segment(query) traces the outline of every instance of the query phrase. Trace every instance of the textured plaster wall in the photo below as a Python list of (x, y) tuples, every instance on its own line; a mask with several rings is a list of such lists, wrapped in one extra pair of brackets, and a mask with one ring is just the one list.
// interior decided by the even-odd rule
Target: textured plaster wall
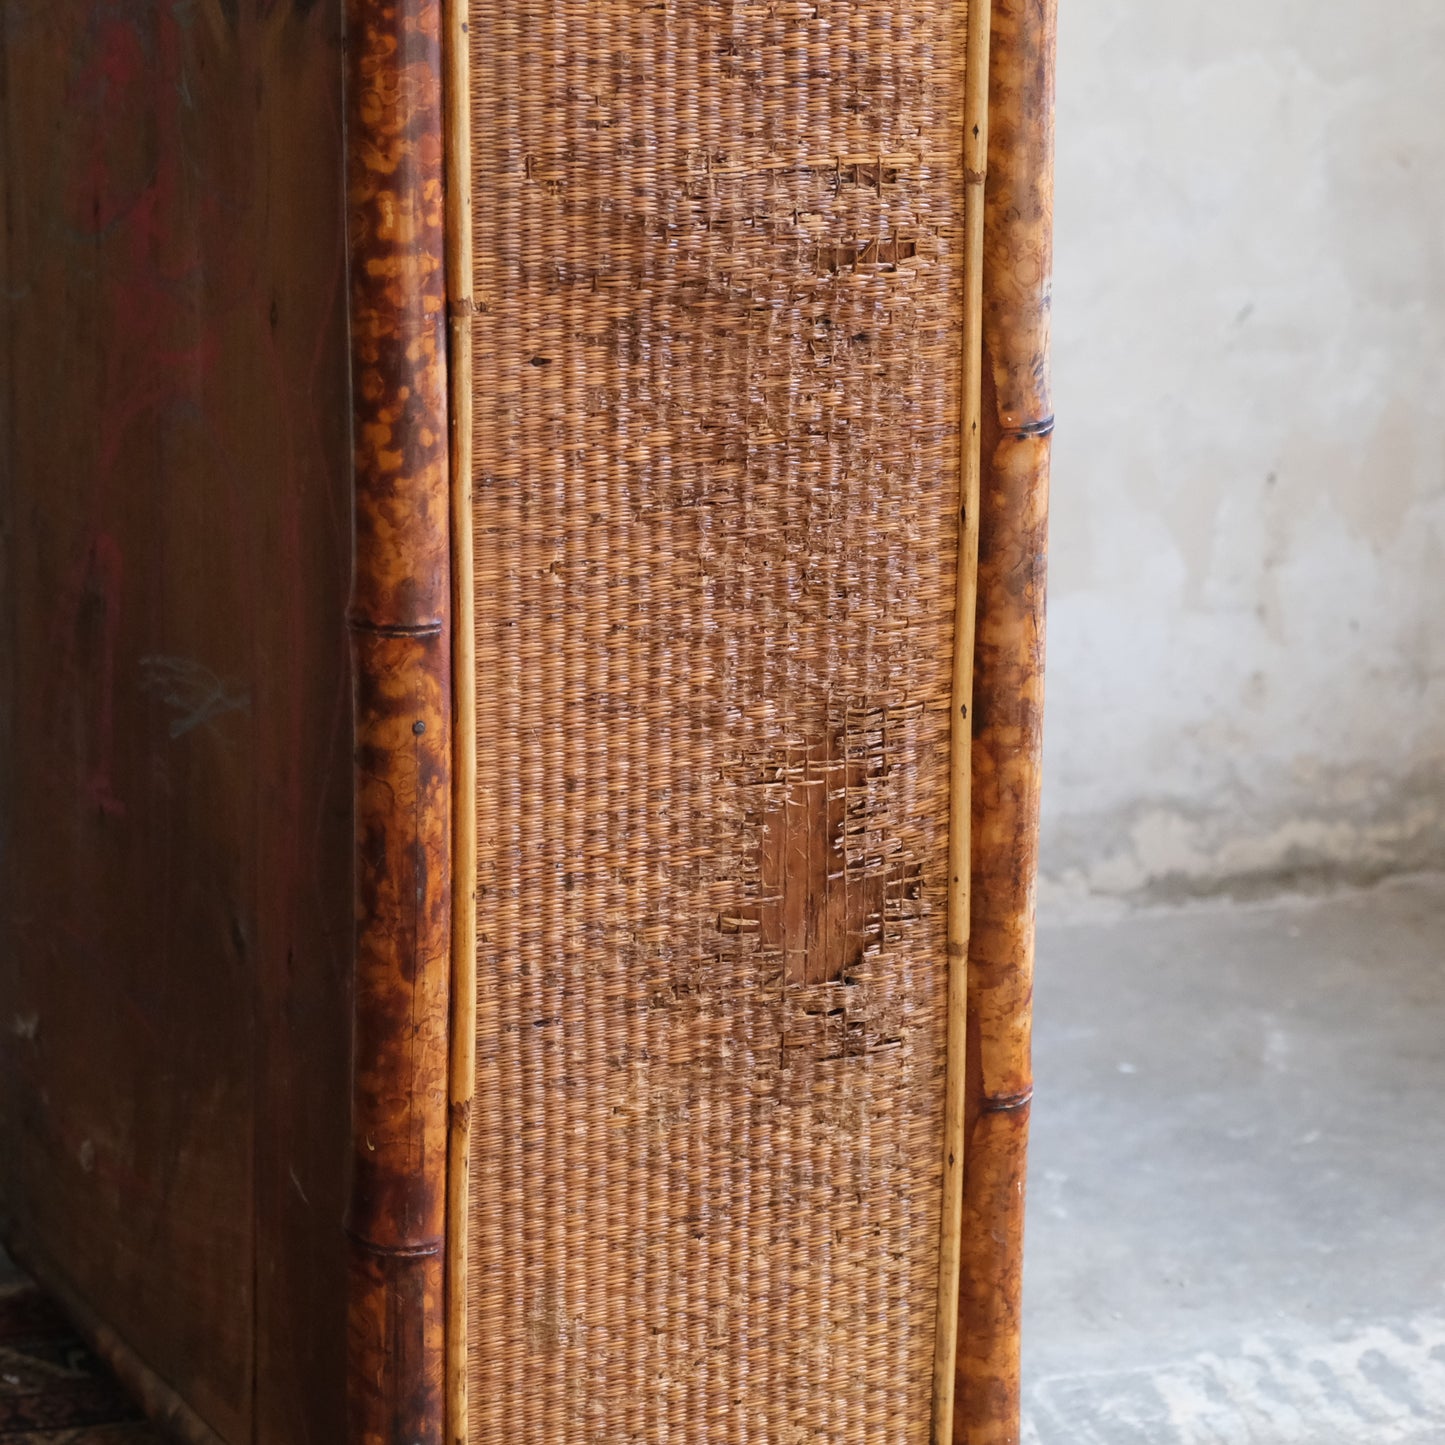
[(1404, 0), (1385, 11), (1362, 0), (1221, 0), (1202, 8), (1140, 0), (1065, 0), (1061, 3), (1054, 332), (1057, 401), (1043, 867), (1045, 903), (1091, 893), (1169, 896), (1445, 864), (1445, 4)]

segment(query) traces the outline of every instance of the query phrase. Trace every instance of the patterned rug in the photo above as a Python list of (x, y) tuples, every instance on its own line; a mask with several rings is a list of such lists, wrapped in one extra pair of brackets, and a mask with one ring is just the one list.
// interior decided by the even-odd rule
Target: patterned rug
[(160, 1440), (108, 1372), (77, 1337), (70, 1325), (38, 1289), (0, 1252), (0, 1445), (160, 1445)]

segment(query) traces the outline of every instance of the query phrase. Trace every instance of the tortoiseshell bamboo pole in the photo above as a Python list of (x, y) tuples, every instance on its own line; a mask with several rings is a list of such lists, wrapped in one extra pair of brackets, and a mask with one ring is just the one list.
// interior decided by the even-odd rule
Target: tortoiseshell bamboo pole
[(355, 555), (350, 620), (355, 674), (356, 925), (353, 1060), (353, 1151), (347, 1223), (351, 1254), (348, 1338), (350, 1445), (438, 1445), (443, 1437), (448, 1040), (451, 916), (451, 729), (448, 423), (445, 321), (440, 0), (348, 0), (347, 147), (354, 423)]
[(964, 119), (963, 358), (961, 425), (962, 463), (952, 676), (947, 939), (948, 977), (945, 1105), (940, 1252), (930, 1435), (931, 1445), (947, 1445), (953, 1426), (962, 1249), (971, 867), (971, 742), (980, 475), (984, 204), (988, 138), (988, 75), (990, 0), (970, 0), (967, 6)]
[(467, 1291), (471, 1115), (476, 1066), (477, 834), (475, 825), (477, 761), (476, 720), (476, 654), (472, 536), (473, 379), (472, 356), (471, 92), (468, 23), (470, 0), (445, 0), (444, 62), (445, 66), (447, 226), (446, 266), (450, 346), (453, 654), (454, 664), (453, 715), (453, 935), (447, 1241), (447, 1432), (449, 1441), (464, 1445), (468, 1435), (468, 1322)]
[(960, 1445), (1016, 1445), (1020, 1431), (1019, 1342), (1025, 1151), (1031, 1091), (1030, 1028), (1040, 772), (1048, 463), (1053, 419), (1048, 374), (1051, 259), (1054, 44), (1056, 0), (994, 0), (990, 65), (990, 131), (985, 216), (983, 338), (984, 370), (983, 479), (979, 517), (978, 611), (974, 679), (972, 910), (969, 967), (969, 1066), (958, 1394), (954, 1439)]

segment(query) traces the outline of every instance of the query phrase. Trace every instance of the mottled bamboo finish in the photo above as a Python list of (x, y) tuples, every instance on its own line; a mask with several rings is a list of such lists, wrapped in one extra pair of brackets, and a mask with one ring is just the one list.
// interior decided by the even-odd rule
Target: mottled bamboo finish
[(1051, 258), (1055, 0), (994, 0), (990, 68), (990, 135), (984, 258), (984, 428), (974, 692), (972, 916), (970, 945), (968, 1138), (966, 1146), (963, 1278), (955, 1439), (962, 1445), (1015, 1445), (1019, 1437), (1019, 1336), (1025, 1151), (1031, 1091), (1030, 1031), (1043, 689), (1044, 604), (1049, 443), (1053, 420), (1048, 371)]
[(349, 1325), (350, 1440), (356, 1445), (433, 1445), (443, 1439), (448, 1029), (452, 887), (451, 866), (450, 505), (446, 363), (441, 12), (439, 0), (350, 0), (348, 7), (348, 179), (355, 442), (356, 546), (351, 622), (355, 676), (357, 876), (352, 1180), (347, 1223), (353, 1259)]

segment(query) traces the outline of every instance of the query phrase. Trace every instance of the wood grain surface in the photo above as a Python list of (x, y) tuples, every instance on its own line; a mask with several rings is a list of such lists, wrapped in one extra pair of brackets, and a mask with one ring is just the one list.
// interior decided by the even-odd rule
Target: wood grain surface
[(3, 606), (0, 624), (0, 848), (0, 1183), (10, 1227), (113, 1337), (225, 1441), (337, 1440), (343, 1415), (345, 1249), (341, 1226), (346, 1151), (352, 833), (345, 615), (350, 536), (340, 21), (334, 6), (301, 0), (8, 0), (0, 11), (4, 167)]

